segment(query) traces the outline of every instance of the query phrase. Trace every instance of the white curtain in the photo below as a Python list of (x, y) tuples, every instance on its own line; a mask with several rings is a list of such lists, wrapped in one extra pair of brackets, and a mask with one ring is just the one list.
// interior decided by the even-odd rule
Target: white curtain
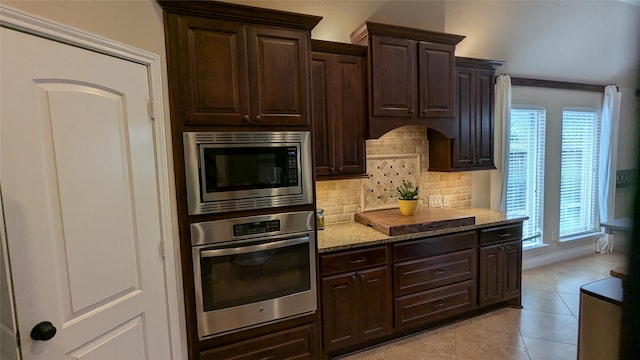
[(501, 75), (496, 79), (495, 94), (495, 124), (494, 159), (497, 170), (491, 172), (490, 207), (493, 210), (506, 211), (506, 196), (509, 155), (510, 123), (511, 97), (511, 80), (509, 75)]
[(609, 221), (614, 219), (615, 202), (615, 184), (617, 165), (619, 117), (620, 117), (621, 94), (615, 85), (609, 85), (605, 89), (602, 112), (602, 123), (600, 147), (599, 172), (599, 212), (600, 222)]

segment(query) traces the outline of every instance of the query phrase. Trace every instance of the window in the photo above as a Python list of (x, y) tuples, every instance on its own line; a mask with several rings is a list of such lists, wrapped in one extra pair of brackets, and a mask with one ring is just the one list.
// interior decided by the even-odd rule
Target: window
[(560, 220), (559, 235), (561, 240), (566, 240), (579, 235), (591, 232), (598, 231), (598, 174), (600, 133), (601, 125), (600, 114), (599, 110), (564, 109), (562, 119), (562, 140), (560, 198)]
[(506, 205), (508, 215), (528, 215), (529, 219), (523, 222), (523, 238), (525, 247), (542, 243), (544, 192), (544, 167), (546, 116), (546, 109), (537, 107), (513, 106), (511, 110), (510, 141), (510, 149), (508, 167), (507, 196)]

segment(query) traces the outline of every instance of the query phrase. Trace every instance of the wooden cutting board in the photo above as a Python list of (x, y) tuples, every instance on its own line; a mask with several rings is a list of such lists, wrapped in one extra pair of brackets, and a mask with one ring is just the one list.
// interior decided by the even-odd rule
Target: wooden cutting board
[(475, 224), (475, 216), (463, 214), (449, 210), (424, 206), (419, 208), (419, 210), (414, 216), (405, 216), (400, 213), (399, 208), (392, 209), (372, 211), (355, 214), (355, 220), (360, 223), (372, 227), (376, 230), (390, 236), (401, 235), (418, 232), (422, 232)]

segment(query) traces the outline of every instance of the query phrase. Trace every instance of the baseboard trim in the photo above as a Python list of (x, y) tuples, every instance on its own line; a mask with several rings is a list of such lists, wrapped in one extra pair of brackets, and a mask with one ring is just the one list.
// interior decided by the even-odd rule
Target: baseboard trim
[(583, 256), (593, 254), (595, 253), (595, 246), (593, 242), (591, 242), (584, 245), (564, 250), (555, 251), (551, 253), (524, 259), (522, 266), (523, 270), (531, 269), (542, 266)]

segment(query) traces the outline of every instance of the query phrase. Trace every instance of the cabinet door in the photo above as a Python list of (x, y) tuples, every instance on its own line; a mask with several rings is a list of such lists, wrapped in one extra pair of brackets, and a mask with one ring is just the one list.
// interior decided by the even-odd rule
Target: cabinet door
[(502, 288), (502, 298), (505, 300), (517, 297), (521, 295), (522, 261), (522, 243), (520, 240), (508, 243), (502, 246), (503, 256), (503, 274), (502, 279), (503, 283)]
[(357, 272), (357, 291), (358, 305), (356, 309), (357, 313), (357, 333), (358, 341), (362, 341), (378, 337), (386, 334), (390, 331), (392, 322), (390, 275), (386, 266)]
[(371, 41), (372, 47), (371, 54), (372, 74), (372, 106), (373, 116), (379, 116), (413, 118), (415, 111), (416, 76), (415, 71), (415, 41), (404, 39), (373, 35)]
[(347, 55), (334, 55), (333, 72), (334, 79), (332, 88), (333, 96), (333, 112), (335, 159), (335, 174), (340, 175), (360, 175), (365, 173), (365, 143), (364, 139), (365, 125), (365, 95), (363, 57)]
[(335, 131), (331, 123), (333, 107), (333, 73), (332, 69), (333, 57), (331, 54), (315, 52), (312, 53), (311, 70), (312, 84), (311, 88), (312, 100), (312, 117), (314, 133), (314, 141), (316, 176), (323, 176), (330, 175), (335, 167), (334, 156), (333, 135)]
[(501, 245), (496, 245), (480, 248), (479, 267), (479, 305), (482, 306), (502, 301), (502, 288), (503, 284), (502, 277), (502, 254)]
[(450, 45), (437, 44), (424, 42), (419, 42), (418, 49), (419, 109), (419, 117), (453, 117), (454, 101), (454, 46)]
[(309, 125), (308, 102), (308, 65), (309, 61), (308, 44), (308, 33), (301, 31), (279, 29), (256, 26), (248, 26), (248, 59), (250, 79), (251, 121), (257, 125)]
[(356, 341), (356, 331), (357, 327), (356, 318), (356, 277), (355, 273), (322, 278), (322, 308), (324, 348), (327, 351), (350, 345)]
[(474, 158), (476, 166), (480, 166), (494, 168), (494, 146), (493, 142), (494, 138), (494, 70), (485, 70), (477, 69), (475, 73), (475, 136), (474, 147), (475, 151)]
[(475, 111), (476, 109), (474, 97), (474, 70), (466, 68), (457, 68), (455, 77), (456, 87), (455, 107), (458, 124), (458, 130), (457, 135), (453, 143), (453, 168), (474, 166), (474, 158), (475, 154), (474, 145), (475, 138), (474, 134), (475, 128)]
[(182, 58), (178, 60), (182, 77), (171, 86), (183, 88), (173, 90), (182, 95), (178, 100), (183, 106), (185, 123), (223, 125), (240, 124), (249, 120), (249, 85), (246, 58), (246, 26), (240, 23), (187, 17), (179, 17), (179, 40), (176, 45), (180, 47), (179, 52)]

